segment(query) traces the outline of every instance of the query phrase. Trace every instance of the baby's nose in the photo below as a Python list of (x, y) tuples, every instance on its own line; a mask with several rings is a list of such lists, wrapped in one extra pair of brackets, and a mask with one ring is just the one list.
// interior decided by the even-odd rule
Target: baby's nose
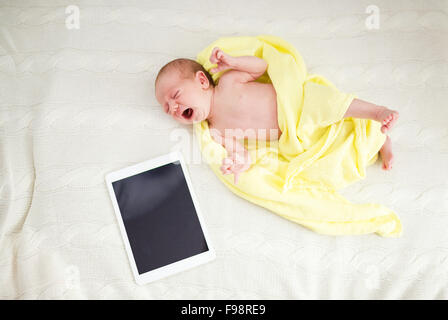
[(173, 102), (169, 102), (169, 107), (171, 115), (172, 114), (174, 114), (179, 107), (177, 103)]

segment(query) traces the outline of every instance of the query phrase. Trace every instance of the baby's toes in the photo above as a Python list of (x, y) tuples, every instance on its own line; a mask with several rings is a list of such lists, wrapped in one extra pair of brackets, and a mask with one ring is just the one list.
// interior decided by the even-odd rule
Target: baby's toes
[(393, 161), (393, 155), (390, 155), (390, 158), (383, 162), (383, 169), (386, 170), (390, 170), (392, 169)]
[(224, 165), (220, 167), (221, 172), (224, 174), (228, 174), (229, 172), (229, 167), (228, 165)]
[(388, 126), (387, 125), (383, 125), (381, 128), (381, 132), (384, 133), (386, 133), (388, 129)]
[(392, 119), (394, 122), (398, 120), (399, 116), (399, 114), (400, 113), (396, 112), (393, 114), (393, 118)]
[(390, 129), (394, 126), (397, 121), (399, 116), (397, 115), (399, 114), (394, 112), (392, 115), (392, 117), (388, 124), (387, 122), (388, 129)]

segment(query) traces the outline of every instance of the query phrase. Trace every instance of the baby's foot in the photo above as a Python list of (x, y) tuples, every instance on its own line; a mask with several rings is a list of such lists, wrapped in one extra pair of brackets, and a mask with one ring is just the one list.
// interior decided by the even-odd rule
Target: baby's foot
[(399, 117), (399, 113), (397, 111), (391, 110), (385, 107), (383, 107), (383, 111), (382, 109), (378, 114), (377, 121), (378, 121), (382, 124), (381, 131), (383, 133), (385, 133), (392, 128), (395, 124)]
[(380, 150), (380, 154), (383, 162), (382, 166), (383, 170), (388, 170), (392, 169), (393, 159), (391, 140), (389, 136), (387, 136), (386, 139), (385, 143), (383, 145)]

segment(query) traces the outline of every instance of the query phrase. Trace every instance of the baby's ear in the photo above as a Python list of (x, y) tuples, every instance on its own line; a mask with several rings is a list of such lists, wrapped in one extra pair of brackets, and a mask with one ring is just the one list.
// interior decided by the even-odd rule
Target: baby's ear
[(210, 83), (206, 75), (201, 71), (197, 71), (195, 76), (199, 81), (201, 85), (204, 89), (208, 89), (210, 85)]

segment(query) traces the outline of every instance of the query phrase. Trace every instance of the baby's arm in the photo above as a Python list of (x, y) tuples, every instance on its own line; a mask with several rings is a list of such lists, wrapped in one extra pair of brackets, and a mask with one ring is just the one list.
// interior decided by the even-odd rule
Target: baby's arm
[(211, 63), (217, 64), (217, 67), (210, 70), (213, 73), (229, 69), (233, 69), (239, 71), (247, 72), (255, 80), (262, 75), (266, 70), (268, 65), (266, 61), (260, 58), (253, 56), (242, 56), (234, 57), (227, 54), (223, 51), (216, 47), (212, 51), (210, 58)]
[(260, 58), (253, 56), (241, 56), (237, 57), (232, 57), (232, 69), (239, 71), (243, 71), (248, 73), (252, 76), (254, 80), (258, 79), (266, 70), (268, 65), (266, 61)]
[(210, 129), (210, 133), (213, 139), (224, 147), (227, 151), (227, 157), (223, 159), (222, 165), (220, 168), (221, 172), (225, 175), (234, 173), (234, 183), (237, 184), (238, 180), (239, 174), (245, 171), (250, 168), (251, 164), (251, 160), (250, 155), (246, 148), (234, 137), (226, 137), (221, 135), (218, 130), (214, 129)]

